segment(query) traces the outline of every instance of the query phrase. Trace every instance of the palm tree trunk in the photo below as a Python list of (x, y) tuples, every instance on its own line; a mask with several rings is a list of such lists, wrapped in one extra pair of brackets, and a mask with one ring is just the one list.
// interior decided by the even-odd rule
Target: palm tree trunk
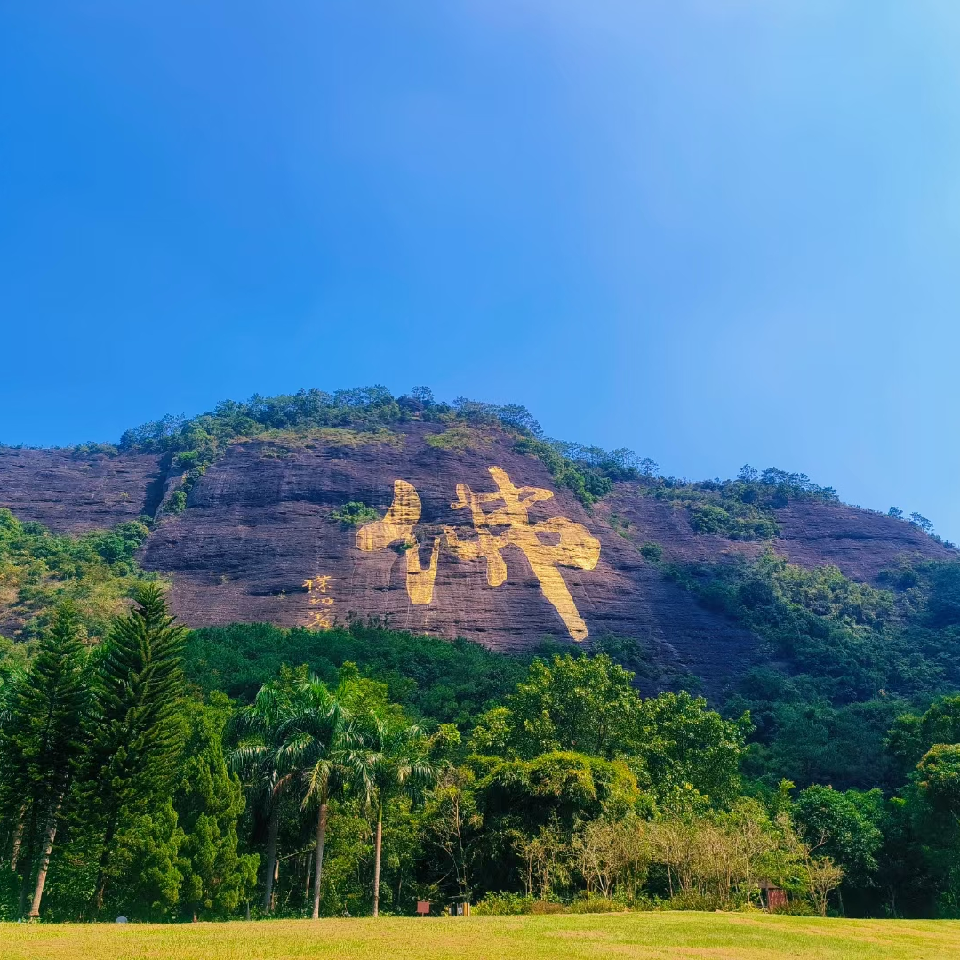
[(380, 878), (381, 870), (382, 824), (382, 805), (378, 805), (378, 817), (375, 838), (375, 853), (374, 876), (373, 903), (373, 916), (378, 918), (379, 912)]
[(28, 915), (29, 920), (38, 919), (47, 874), (54, 844), (55, 836), (57, 831), (60, 803), (58, 803), (50, 816), (45, 832), (32, 903)]
[(327, 820), (327, 801), (323, 800), (319, 807), (316, 831), (316, 847), (314, 893), (312, 919), (319, 919), (319, 906), (321, 895), (321, 883)]
[(274, 880), (277, 863), (277, 845), (279, 826), (279, 807), (275, 800), (272, 805), (268, 826), (268, 832), (266, 854), (266, 862), (265, 887), (262, 908), (264, 912), (270, 912)]

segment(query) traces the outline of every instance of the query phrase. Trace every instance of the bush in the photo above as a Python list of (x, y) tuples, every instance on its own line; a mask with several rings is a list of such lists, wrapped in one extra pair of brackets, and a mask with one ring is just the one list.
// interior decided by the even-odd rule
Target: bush
[(575, 914), (597, 914), (622, 912), (627, 909), (625, 904), (616, 900), (589, 895), (583, 899), (576, 900), (569, 906), (569, 912)]
[(537, 900), (532, 905), (530, 912), (535, 915), (543, 915), (562, 914), (568, 912), (563, 904), (553, 901)]
[(647, 560), (652, 563), (658, 563), (662, 558), (662, 547), (658, 544), (654, 542), (646, 542), (640, 549), (641, 555)]
[(0, 921), (9, 922), (20, 920), (19, 903), (19, 897), (21, 880), (18, 874), (11, 870), (6, 865), (0, 868)]
[(769, 911), (771, 914), (795, 916), (816, 916), (817, 912), (812, 904), (807, 900), (800, 898), (794, 898), (788, 900), (786, 904), (774, 908)]
[(76, 459), (84, 457), (91, 457), (102, 456), (113, 458), (118, 455), (118, 450), (115, 445), (107, 443), (92, 442), (82, 443), (73, 448), (72, 457)]
[(713, 894), (705, 894), (694, 891), (677, 893), (666, 902), (667, 909), (676, 910), (687, 910), (713, 912), (722, 908), (723, 904), (720, 898)]
[(136, 520), (122, 523), (111, 530), (99, 530), (76, 536), (54, 534), (39, 523), (22, 523), (8, 509), (0, 509), (0, 620), (19, 630), (18, 641), (28, 640), (37, 636), (47, 623), (53, 606), (65, 600), (73, 601), (90, 638), (103, 636), (111, 616), (126, 610), (128, 594), (144, 576), (135, 559), (136, 552), (149, 533), (149, 526)]
[(505, 892), (505, 893), (489, 893), (479, 902), (475, 906), (472, 912), (477, 915), (494, 916), (502, 916), (532, 914), (536, 902), (532, 896), (516, 894)]
[(360, 526), (366, 523), (379, 520), (380, 516), (379, 512), (373, 508), (369, 507), (362, 502), (351, 501), (331, 512), (331, 517), (345, 527)]
[(428, 435), (425, 439), (426, 444), (437, 449), (460, 453), (481, 448), (490, 442), (492, 438), (476, 429), (463, 425), (457, 425), (447, 428), (444, 432)]

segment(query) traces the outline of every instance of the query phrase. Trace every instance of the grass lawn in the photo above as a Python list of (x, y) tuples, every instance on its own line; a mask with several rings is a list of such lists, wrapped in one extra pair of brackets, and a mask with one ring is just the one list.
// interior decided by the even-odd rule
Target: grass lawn
[(34, 925), (0, 924), (0, 958), (7, 960), (284, 960), (299, 958), (375, 960), (379, 958), (422, 958), (426, 960), (573, 960), (605, 957), (716, 960), (769, 960), (780, 957), (813, 960), (892, 958), (918, 960), (960, 957), (960, 921), (873, 921), (669, 912), (657, 913), (507, 917), (342, 919), (175, 925)]

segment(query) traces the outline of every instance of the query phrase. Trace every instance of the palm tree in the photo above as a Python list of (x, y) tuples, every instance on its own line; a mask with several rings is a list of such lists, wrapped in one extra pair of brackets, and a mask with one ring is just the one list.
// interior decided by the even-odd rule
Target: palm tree
[(364, 719), (364, 750), (352, 754), (353, 784), (359, 790), (368, 809), (373, 808), (376, 815), (373, 899), (373, 917), (379, 916), (379, 910), (383, 815), (388, 802), (401, 796), (408, 796), (415, 802), (420, 799), (425, 788), (435, 781), (437, 773), (436, 766), (429, 760), (425, 735), (418, 726), (399, 724), (373, 712)]
[(298, 689), (292, 712), (279, 731), (281, 746), (278, 752), (279, 769), (297, 774), (303, 789), (301, 808), (306, 809), (312, 805), (317, 805), (314, 891), (312, 913), (313, 919), (318, 919), (329, 800), (341, 793), (352, 776), (354, 764), (349, 751), (358, 741), (351, 725), (351, 717), (336, 695), (330, 692), (323, 681), (312, 675)]
[(283, 729), (295, 714), (298, 682), (292, 671), (282, 669), (278, 679), (262, 686), (252, 704), (241, 709), (234, 719), (233, 730), (239, 741), (230, 756), (230, 769), (240, 773), (246, 786), (250, 789), (253, 806), (267, 818), (266, 870), (262, 910), (270, 913), (277, 859), (281, 799), (296, 774), (286, 767), (282, 754), (284, 746)]

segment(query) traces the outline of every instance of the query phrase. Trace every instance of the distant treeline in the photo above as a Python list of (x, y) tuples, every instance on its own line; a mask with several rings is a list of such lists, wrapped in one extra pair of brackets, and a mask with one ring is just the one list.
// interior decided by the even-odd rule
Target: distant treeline
[[(696, 531), (752, 540), (771, 539), (779, 534), (773, 510), (795, 500), (839, 501), (835, 489), (816, 484), (804, 474), (771, 467), (761, 471), (746, 465), (735, 479), (696, 482), (662, 474), (658, 463), (625, 447), (613, 450), (548, 438), (531, 412), (521, 404), (493, 404), (460, 397), (449, 403), (437, 401), (429, 387), (417, 387), (398, 397), (381, 385), (328, 392), (314, 389), (270, 397), (255, 395), (245, 402), (222, 401), (211, 411), (192, 417), (169, 415), (126, 431), (117, 444), (90, 442), (73, 448), (77, 456), (97, 455), (114, 456), (121, 452), (141, 451), (167, 454), (173, 465), (184, 470), (182, 480), (167, 496), (160, 511), (174, 514), (185, 508), (190, 490), (230, 442), (290, 431), (324, 430), (381, 431), (415, 420), (443, 424), (461, 424), (473, 428), (499, 428), (512, 440), (517, 451), (537, 457), (546, 465), (558, 485), (569, 489), (588, 507), (611, 491), (617, 481), (635, 481), (643, 491), (687, 508)], [(908, 518), (897, 508), (890, 508), (889, 515), (910, 522), (932, 535), (932, 523), (916, 512)]]

